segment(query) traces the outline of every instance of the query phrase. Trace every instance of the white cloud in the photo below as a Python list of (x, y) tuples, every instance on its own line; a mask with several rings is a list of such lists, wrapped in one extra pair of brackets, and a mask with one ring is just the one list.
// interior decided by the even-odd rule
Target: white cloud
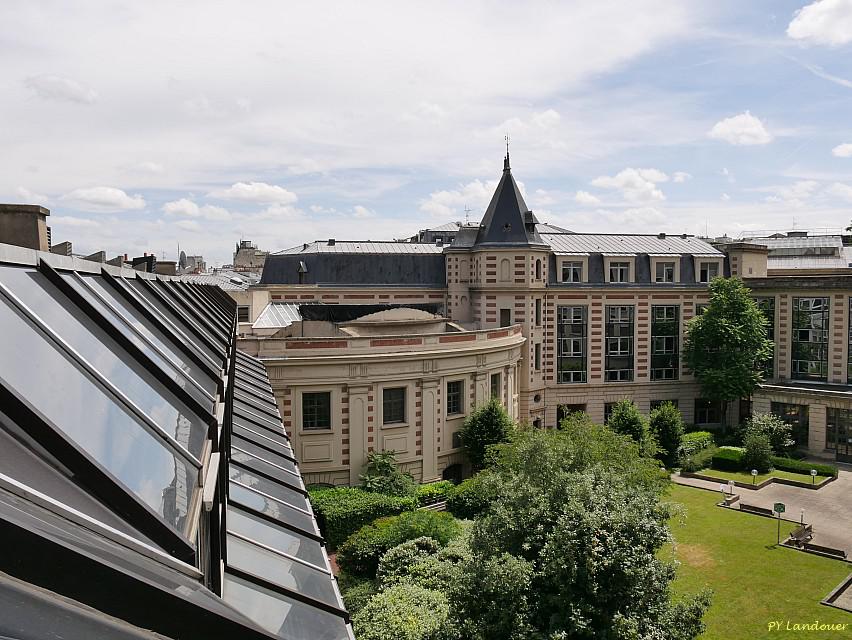
[(820, 0), (804, 7), (796, 12), (787, 29), (787, 35), (792, 38), (807, 43), (827, 45), (840, 45), (852, 42), (852, 3), (848, 0)]
[(693, 176), (687, 172), (679, 171), (673, 173), (672, 179), (674, 183), (683, 183), (693, 178)]
[(437, 217), (441, 217), (451, 220), (459, 220), (466, 207), (472, 209), (471, 218), (476, 219), (481, 218), (497, 186), (497, 181), (491, 181), (483, 182), (477, 179), (454, 190), (442, 190), (431, 193), (428, 199), (421, 201), (419, 210)]
[(725, 193), (722, 193), (719, 199), (725, 202), (730, 201), (731, 198), (729, 194)]
[(223, 199), (234, 200), (264, 204), (294, 204), (297, 200), (297, 195), (278, 185), (272, 185), (262, 182), (239, 182), (226, 189), (211, 192), (208, 196)]
[(659, 200), (664, 200), (665, 196), (656, 183), (668, 181), (668, 175), (656, 169), (642, 169), (626, 168), (614, 176), (601, 176), (593, 180), (591, 184), (596, 187), (620, 190), (625, 200), (633, 202)]
[(773, 138), (760, 119), (754, 116), (748, 110), (741, 114), (724, 119), (716, 123), (708, 133), (708, 137), (724, 141), (734, 145), (762, 145), (771, 142)]
[(844, 143), (837, 146), (832, 149), (832, 153), (835, 157), (846, 158), (852, 157), (852, 143)]
[(67, 227), (87, 229), (96, 229), (101, 226), (99, 222), (89, 219), (70, 216), (50, 216), (51, 227), (56, 228)]
[(78, 209), (97, 212), (120, 211), (125, 211), (143, 209), (146, 203), (141, 195), (130, 196), (121, 189), (110, 187), (101, 186), (88, 188), (78, 188), (62, 196), (61, 199), (68, 202)]
[(23, 203), (28, 204), (33, 204), (44, 205), (48, 204), (49, 200), (48, 196), (31, 191), (23, 187), (19, 186), (15, 191), (16, 196), (22, 199)]
[(790, 185), (772, 186), (755, 189), (757, 191), (768, 191), (771, 195), (765, 197), (765, 201), (771, 203), (783, 203), (790, 207), (801, 207), (805, 205), (805, 201), (814, 196), (820, 185), (819, 182), (812, 180), (800, 180)]
[(134, 169), (140, 172), (158, 175), (164, 173), (165, 169), (161, 164), (155, 162), (149, 161), (145, 161), (137, 164), (132, 167)]
[(615, 216), (616, 220), (627, 224), (633, 226), (656, 225), (666, 221), (666, 216), (655, 207), (645, 207), (631, 208), (626, 210)]
[(376, 213), (368, 208), (361, 205), (357, 205), (353, 207), (353, 215), (357, 218), (376, 218)]
[(70, 78), (49, 74), (28, 77), (24, 81), (24, 85), (42, 99), (71, 102), (82, 104), (91, 104), (95, 102), (98, 96), (97, 92)]
[(574, 196), (574, 201), (580, 204), (591, 205), (600, 203), (600, 199), (592, 194), (586, 191), (578, 190)]
[(180, 220), (175, 223), (176, 227), (185, 231), (194, 232), (200, 231), (202, 228), (198, 222), (194, 220)]
[(200, 206), (187, 198), (183, 198), (178, 200), (169, 202), (163, 205), (162, 209), (166, 214), (171, 215), (185, 216), (195, 218), (203, 218), (209, 220), (229, 220), (232, 216), (226, 209), (213, 205), (206, 205)]
[(829, 194), (843, 199), (852, 202), (852, 186), (837, 182), (830, 186), (827, 190)]

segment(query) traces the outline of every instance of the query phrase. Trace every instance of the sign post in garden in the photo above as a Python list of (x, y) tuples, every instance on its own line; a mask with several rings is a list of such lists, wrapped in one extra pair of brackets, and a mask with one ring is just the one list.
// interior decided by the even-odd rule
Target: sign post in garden
[(784, 513), (786, 508), (784, 503), (779, 502), (774, 504), (773, 509), (778, 515), (777, 543), (780, 544), (780, 532), (781, 514)]

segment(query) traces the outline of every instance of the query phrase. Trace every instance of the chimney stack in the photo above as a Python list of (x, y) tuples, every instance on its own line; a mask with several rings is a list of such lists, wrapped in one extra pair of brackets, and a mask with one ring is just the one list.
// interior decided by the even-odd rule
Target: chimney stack
[(0, 242), (47, 252), (50, 248), (46, 219), (50, 212), (47, 208), (38, 205), (20, 204), (0, 204)]

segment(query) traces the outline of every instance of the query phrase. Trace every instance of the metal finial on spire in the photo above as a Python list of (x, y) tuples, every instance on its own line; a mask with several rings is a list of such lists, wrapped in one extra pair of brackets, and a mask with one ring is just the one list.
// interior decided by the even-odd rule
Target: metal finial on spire
[(505, 136), (506, 148), (506, 155), (504, 161), (504, 171), (510, 171), (509, 148), (510, 139), (508, 131)]

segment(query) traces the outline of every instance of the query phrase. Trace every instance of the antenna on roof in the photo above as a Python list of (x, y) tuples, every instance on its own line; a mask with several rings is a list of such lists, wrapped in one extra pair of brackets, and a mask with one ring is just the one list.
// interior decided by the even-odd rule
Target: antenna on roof
[(506, 155), (504, 161), (504, 171), (509, 171), (510, 169), (509, 152), (509, 148), (510, 138), (508, 130), (504, 137), (506, 144)]
[(469, 225), (469, 214), (472, 210), (466, 204), (464, 209), (465, 215), (465, 225)]

